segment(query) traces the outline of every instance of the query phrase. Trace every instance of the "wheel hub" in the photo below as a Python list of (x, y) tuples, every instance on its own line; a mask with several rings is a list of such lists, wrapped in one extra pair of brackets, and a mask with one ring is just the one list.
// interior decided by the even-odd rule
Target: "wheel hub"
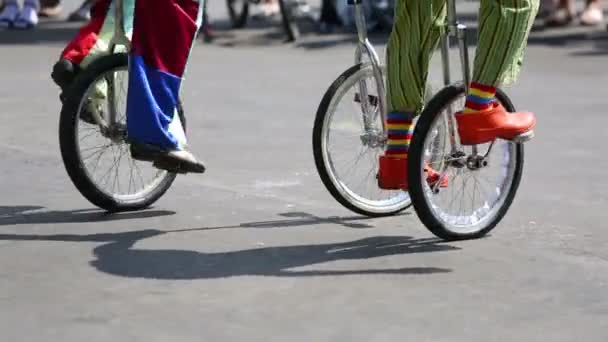
[(118, 144), (123, 142), (126, 138), (126, 127), (124, 124), (120, 123), (116, 123), (110, 127), (101, 129), (101, 132), (103, 136), (109, 139), (114, 143)]
[(473, 171), (476, 170), (480, 169), (487, 166), (488, 165), (488, 161), (487, 160), (484, 156), (480, 155), (471, 155), (467, 157), (467, 161), (466, 164), (468, 169)]
[(386, 139), (383, 134), (376, 130), (372, 130), (364, 133), (360, 137), (362, 144), (371, 148), (382, 148), (384, 147), (386, 143)]

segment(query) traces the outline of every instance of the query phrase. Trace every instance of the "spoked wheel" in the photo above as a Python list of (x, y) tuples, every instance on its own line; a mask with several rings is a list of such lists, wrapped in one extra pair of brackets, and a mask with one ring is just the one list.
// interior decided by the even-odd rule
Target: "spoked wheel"
[[(523, 145), (498, 139), (491, 143), (476, 146), (478, 153), (473, 153), (473, 147), (469, 146), (455, 147), (452, 126), (455, 130), (453, 113), (464, 107), (465, 89), (464, 85), (453, 85), (445, 88), (432, 99), (418, 120), (412, 139), (409, 156), (409, 190), (416, 213), (427, 228), (437, 236), (446, 240), (469, 239), (482, 237), (495, 227), (505, 215), (513, 200), (519, 185), (522, 173), (524, 156)], [(424, 169), (430, 166), (448, 180), (447, 187), (440, 187), (441, 181), (428, 185)], [(510, 112), (515, 112), (514, 107), (506, 95), (499, 90), (496, 95), (499, 102)]]
[[(345, 71), (327, 90), (318, 109), (313, 130), (313, 149), (317, 170), (325, 186), (334, 198), (347, 208), (357, 213), (369, 216), (383, 216), (395, 214), (407, 208), (411, 204), (408, 192), (379, 189), (377, 184), (378, 158), (383, 153), (386, 142), (382, 127), (382, 118), (379, 111), (379, 97), (372, 66), (368, 64), (358, 64)], [(368, 93), (367, 100), (362, 104), (361, 87), (363, 84)]]
[(247, 22), (249, 13), (249, 0), (227, 0), (227, 4), (228, 12), (231, 24), (233, 28), (241, 28), (245, 26)]
[[(61, 152), (64, 164), (73, 183), (85, 198), (95, 205), (109, 211), (118, 211), (135, 210), (146, 208), (160, 198), (170, 187), (177, 175), (154, 168), (151, 163), (140, 162), (132, 159), (126, 137), (126, 103), (128, 80), (128, 58), (126, 54), (115, 54), (97, 59), (79, 75), (67, 93), (61, 113), (59, 131)], [(173, 125), (184, 125), (183, 114), (180, 106), (178, 110), (180, 120), (174, 120)], [(116, 114), (116, 122), (111, 125), (110, 114), (113, 110)]]

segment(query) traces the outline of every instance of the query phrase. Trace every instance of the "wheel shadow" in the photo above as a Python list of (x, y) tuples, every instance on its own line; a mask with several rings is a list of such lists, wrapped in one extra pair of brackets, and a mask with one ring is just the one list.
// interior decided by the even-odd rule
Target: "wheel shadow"
[(159, 210), (149, 210), (112, 214), (96, 209), (85, 209), (62, 211), (53, 210), (49, 211), (40, 206), (0, 206), (0, 226), (30, 224), (46, 224), (69, 223), (106, 222), (133, 219), (138, 219), (174, 215), (175, 211)]
[(460, 249), (435, 238), (414, 238), (406, 236), (376, 236), (345, 242), (264, 247), (222, 252), (206, 252), (172, 249), (142, 249), (135, 247), (136, 243), (146, 239), (171, 234), (220, 229), (243, 228), (267, 228), (307, 226), (328, 222), (346, 223), (347, 228), (362, 228), (357, 225), (352, 225), (357, 218), (320, 218), (313, 215), (300, 213), (287, 213), (287, 217), (293, 218), (273, 221), (249, 222), (228, 226), (170, 230), (159, 230), (151, 229), (117, 233), (32, 235), (18, 234), (0, 234), (0, 240), (15, 241), (99, 242), (103, 244), (93, 249), (94, 260), (89, 264), (101, 272), (117, 276), (133, 278), (182, 280), (205, 279), (212, 279), (241, 276), (266, 276), (289, 277), (385, 274), (417, 275), (451, 272), (451, 269), (434, 267), (415, 267), (364, 269), (350, 270), (308, 269), (304, 270), (298, 269), (340, 260), (362, 260), (393, 255), (444, 252)]
[(236, 228), (264, 228), (269, 229), (276, 228), (309, 227), (314, 225), (329, 224), (333, 224), (342, 226), (346, 228), (365, 229), (374, 228), (374, 226), (364, 222), (373, 220), (373, 218), (362, 216), (341, 216), (321, 217), (305, 212), (288, 212), (277, 214), (286, 219), (276, 220), (260, 221), (243, 223), (236, 225), (218, 226), (189, 229), (173, 230), (170, 232), (184, 232), (191, 231), (212, 230)]

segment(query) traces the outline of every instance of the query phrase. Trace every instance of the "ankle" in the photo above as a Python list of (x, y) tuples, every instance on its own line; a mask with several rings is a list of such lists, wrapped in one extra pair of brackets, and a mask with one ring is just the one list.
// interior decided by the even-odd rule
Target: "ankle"
[(387, 114), (386, 122), (387, 136), (387, 142), (385, 154), (387, 157), (400, 159), (407, 158), (407, 154), (408, 152), (413, 130), (413, 125), (414, 113), (410, 112), (391, 112)]
[(492, 85), (487, 85), (475, 82), (471, 82), (468, 90), (464, 109), (462, 114), (474, 114), (490, 110), (494, 107), (496, 100), (495, 101), (496, 88)]

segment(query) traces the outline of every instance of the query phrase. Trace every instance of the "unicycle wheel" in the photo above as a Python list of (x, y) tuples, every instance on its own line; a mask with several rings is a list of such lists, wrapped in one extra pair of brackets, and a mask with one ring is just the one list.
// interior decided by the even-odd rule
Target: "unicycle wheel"
[[(358, 64), (345, 71), (328, 89), (321, 102), (317, 112), (313, 132), (313, 150), (317, 169), (322, 182), (333, 197), (345, 207), (357, 213), (371, 217), (393, 215), (407, 208), (410, 204), (409, 193), (399, 190), (383, 190), (378, 188), (376, 176), (378, 171), (378, 158), (384, 152), (385, 140), (379, 106), (379, 97), (372, 64)], [(366, 88), (367, 96), (362, 96), (362, 86)], [(363, 100), (367, 104), (362, 106)]]
[[(432, 98), (419, 118), (413, 135), (408, 158), (409, 191), (416, 213), (425, 226), (438, 237), (448, 240), (457, 240), (478, 238), (484, 236), (496, 226), (506, 214), (514, 198), (521, 179), (524, 159), (524, 145), (498, 139), (493, 142), (477, 146), (477, 153), (473, 153), (473, 147), (469, 146), (455, 147), (453, 132), (456, 126), (454, 122), (454, 111), (463, 109), (466, 92), (464, 85), (452, 85), (445, 88)], [(498, 90), (495, 98), (510, 112), (514, 112), (515, 108), (509, 99), (502, 91)], [(440, 181), (429, 184), (425, 170), (429, 166), (441, 175)], [(440, 186), (445, 176), (449, 185), (444, 187)]]
[[(126, 99), (128, 83), (128, 56), (124, 54), (115, 54), (99, 58), (78, 75), (71, 87), (67, 90), (60, 117), (59, 132), (61, 153), (64, 164), (70, 178), (81, 194), (94, 205), (111, 212), (143, 209), (154, 203), (168, 190), (175, 178), (175, 174), (153, 168), (152, 163), (137, 161), (131, 157), (126, 137)], [(108, 124), (106, 121), (111, 110), (116, 111), (116, 124)], [(177, 110), (180, 121), (174, 124), (186, 125), (180, 103)], [(101, 125), (96, 117), (106, 124)]]

